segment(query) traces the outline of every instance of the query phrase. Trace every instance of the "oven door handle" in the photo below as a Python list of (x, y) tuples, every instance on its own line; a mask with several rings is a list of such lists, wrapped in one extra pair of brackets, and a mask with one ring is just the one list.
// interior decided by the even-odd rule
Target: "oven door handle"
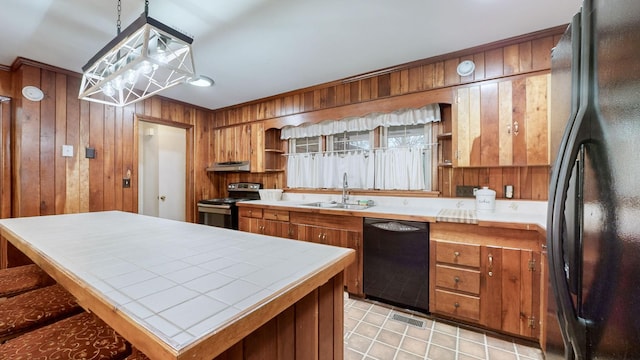
[(231, 214), (231, 210), (229, 206), (225, 205), (200, 204), (198, 206), (198, 212), (217, 214), (229, 215)]

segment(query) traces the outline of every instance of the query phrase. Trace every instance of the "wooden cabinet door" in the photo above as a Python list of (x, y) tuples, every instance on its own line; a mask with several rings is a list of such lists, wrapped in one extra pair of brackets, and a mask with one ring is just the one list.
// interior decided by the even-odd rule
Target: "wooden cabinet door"
[(243, 217), (239, 217), (238, 222), (238, 226), (240, 231), (249, 232), (259, 234), (264, 234), (265, 232), (264, 220), (259, 218)]
[(549, 165), (549, 139), (548, 98), (549, 74), (543, 74), (498, 82), (490, 81), (477, 85), (458, 89), (453, 113), (454, 131), (452, 142), (454, 153), (453, 165), (459, 167), (527, 166), (538, 165)]
[(214, 157), (214, 162), (239, 161), (243, 161), (250, 160), (250, 149), (251, 145), (250, 138), (250, 125), (237, 125), (239, 126), (234, 126), (216, 129), (214, 131), (212, 145), (212, 153)]
[(481, 251), (482, 255), (482, 266), (481, 271), (484, 280), (481, 292), (481, 317), (480, 322), (487, 327), (512, 334), (533, 338), (539, 338), (538, 327), (540, 307), (540, 253), (525, 249), (517, 249), (493, 246), (483, 246)]

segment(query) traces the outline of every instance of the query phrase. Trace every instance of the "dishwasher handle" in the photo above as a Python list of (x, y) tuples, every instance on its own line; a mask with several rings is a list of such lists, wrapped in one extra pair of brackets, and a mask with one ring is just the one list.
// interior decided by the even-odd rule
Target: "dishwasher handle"
[(383, 230), (394, 232), (407, 232), (420, 231), (424, 229), (413, 226), (393, 221), (388, 222), (380, 222), (371, 224), (369, 225)]

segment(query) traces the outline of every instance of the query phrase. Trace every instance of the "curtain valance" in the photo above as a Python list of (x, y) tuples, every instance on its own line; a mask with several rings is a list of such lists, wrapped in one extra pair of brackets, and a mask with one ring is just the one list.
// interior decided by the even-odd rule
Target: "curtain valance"
[(362, 117), (353, 117), (336, 120), (329, 120), (319, 123), (284, 127), (281, 132), (281, 139), (301, 138), (330, 135), (354, 131), (369, 131), (379, 127), (384, 127), (404, 125), (415, 125), (441, 121), (439, 104), (431, 104), (421, 108), (415, 109), (405, 109), (396, 111), (389, 113), (374, 113), (366, 115)]

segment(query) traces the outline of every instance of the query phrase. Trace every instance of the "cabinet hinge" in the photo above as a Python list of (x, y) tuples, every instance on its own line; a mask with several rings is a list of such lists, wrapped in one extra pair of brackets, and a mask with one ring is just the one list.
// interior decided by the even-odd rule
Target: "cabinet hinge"
[(535, 272), (536, 270), (536, 262), (533, 258), (529, 260), (529, 265), (528, 263), (529, 271)]
[(529, 318), (528, 316), (528, 327), (534, 329), (536, 328), (536, 318), (534, 316), (530, 316)]

